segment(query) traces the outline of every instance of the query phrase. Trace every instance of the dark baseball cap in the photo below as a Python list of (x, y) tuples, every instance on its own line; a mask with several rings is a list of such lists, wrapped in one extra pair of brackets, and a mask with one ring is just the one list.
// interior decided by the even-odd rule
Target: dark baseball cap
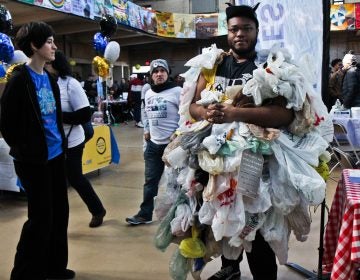
[(230, 18), (237, 17), (246, 17), (254, 21), (257, 28), (259, 25), (259, 24), (256, 13), (256, 9), (257, 9), (260, 3), (258, 3), (253, 7), (246, 5), (241, 5), (237, 6), (233, 5), (230, 3), (225, 3), (229, 6), (226, 9), (226, 18), (227, 22)]

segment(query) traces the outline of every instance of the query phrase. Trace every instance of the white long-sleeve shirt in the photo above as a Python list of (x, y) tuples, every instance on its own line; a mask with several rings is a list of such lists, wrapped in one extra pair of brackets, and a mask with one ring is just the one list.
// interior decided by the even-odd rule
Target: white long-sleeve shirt
[(144, 132), (149, 132), (151, 137), (151, 141), (157, 144), (168, 144), (170, 141), (170, 137), (175, 131), (178, 127), (179, 115), (178, 113), (180, 100), (181, 87), (175, 87), (163, 91), (159, 93), (154, 92), (150, 88), (145, 94), (145, 101), (144, 124)]

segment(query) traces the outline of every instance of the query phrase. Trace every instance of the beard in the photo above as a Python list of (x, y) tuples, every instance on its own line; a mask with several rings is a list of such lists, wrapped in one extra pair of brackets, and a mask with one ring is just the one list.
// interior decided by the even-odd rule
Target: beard
[(255, 48), (257, 41), (255, 40), (250, 43), (249, 47), (244, 49), (245, 48), (239, 49), (235, 48), (233, 44), (231, 44), (231, 50), (240, 57), (248, 57), (248, 56), (253, 54), (255, 50)]

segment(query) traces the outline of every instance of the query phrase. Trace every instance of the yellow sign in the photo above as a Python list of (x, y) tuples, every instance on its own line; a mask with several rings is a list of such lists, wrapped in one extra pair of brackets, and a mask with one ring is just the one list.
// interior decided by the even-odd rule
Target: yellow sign
[(111, 162), (111, 147), (110, 128), (105, 125), (100, 125), (98, 126), (94, 126), (94, 134), (93, 138), (86, 143), (83, 153), (82, 162), (83, 174), (85, 174), (102, 168), (108, 166)]

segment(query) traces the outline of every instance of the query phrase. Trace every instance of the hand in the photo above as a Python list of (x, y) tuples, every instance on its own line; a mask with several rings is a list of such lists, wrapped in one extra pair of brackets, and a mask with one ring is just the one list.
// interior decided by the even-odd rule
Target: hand
[(144, 133), (144, 137), (145, 141), (149, 141), (151, 138), (150, 133)]
[(230, 123), (234, 121), (235, 121), (234, 114), (234, 110), (238, 109), (236, 108), (231, 104), (221, 103), (223, 104), (218, 104), (218, 109), (223, 115), (223, 117), (221, 119), (221, 123)]
[(220, 111), (221, 105), (219, 104), (211, 104), (207, 107), (205, 119), (211, 123), (222, 123), (223, 121), (224, 113)]

